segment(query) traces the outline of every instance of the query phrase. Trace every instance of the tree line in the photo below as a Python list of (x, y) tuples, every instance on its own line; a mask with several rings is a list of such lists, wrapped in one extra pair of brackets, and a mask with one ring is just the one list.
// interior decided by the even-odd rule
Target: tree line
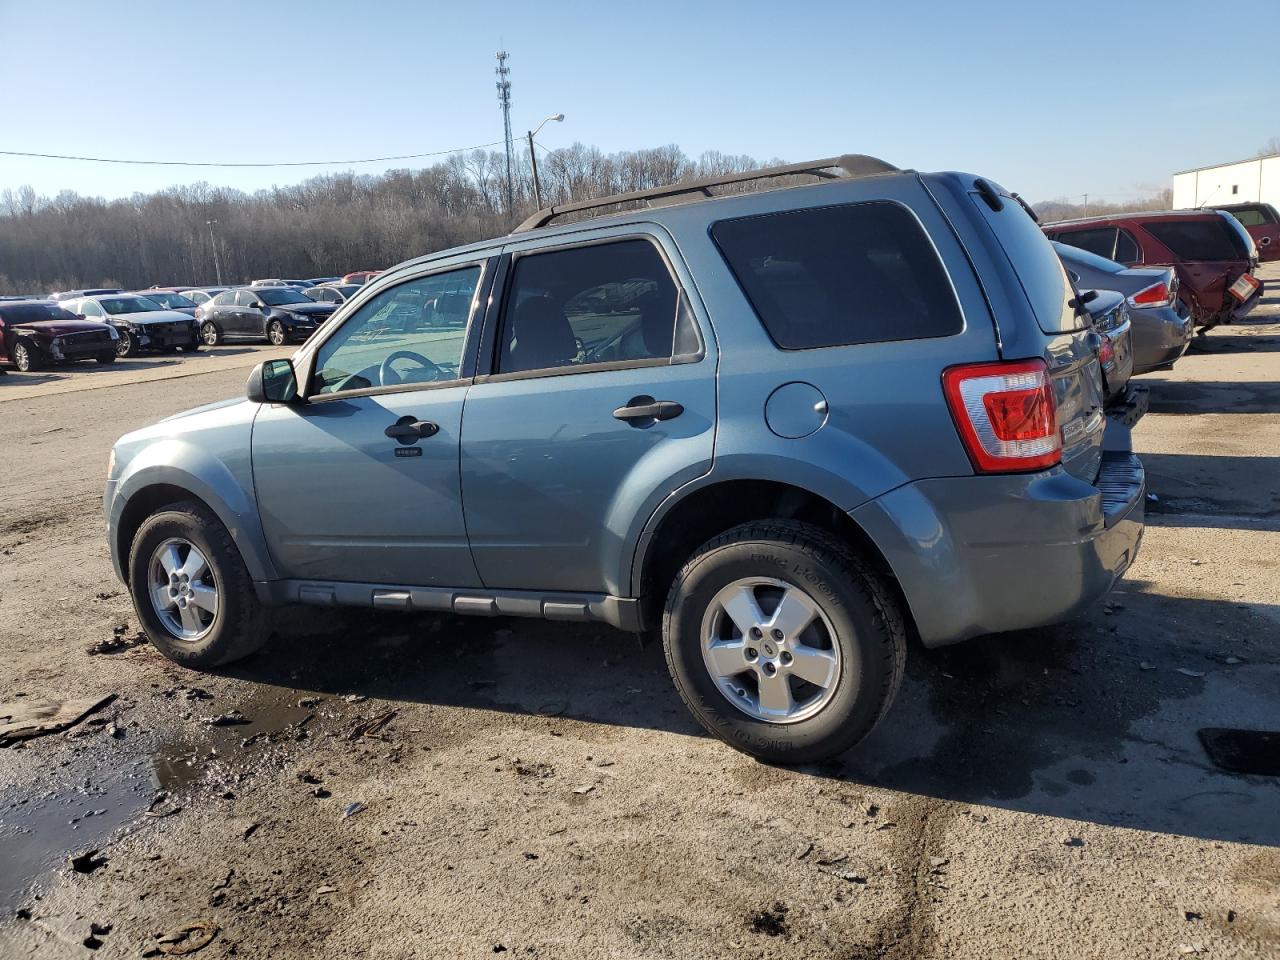
[[(508, 200), (505, 153), (477, 149), (419, 169), (392, 170), (378, 175), (335, 173), (252, 193), (198, 183), (112, 201), (65, 191), (52, 198), (41, 196), (28, 186), (0, 191), (0, 294), (32, 294), (94, 286), (140, 288), (154, 284), (213, 284), (216, 278), (215, 253), (225, 284), (237, 284), (264, 277), (300, 278), (387, 267), (408, 258), (505, 233), (535, 209), (528, 157), (519, 150)], [(748, 170), (763, 165), (750, 156), (709, 152), (691, 159), (676, 145), (607, 154), (596, 148), (579, 143), (541, 155), (538, 164), (543, 203), (560, 203), (670, 184), (694, 178)], [(1071, 207), (1060, 203), (1041, 205), (1043, 216)], [(1167, 195), (1152, 202), (1168, 205)]]

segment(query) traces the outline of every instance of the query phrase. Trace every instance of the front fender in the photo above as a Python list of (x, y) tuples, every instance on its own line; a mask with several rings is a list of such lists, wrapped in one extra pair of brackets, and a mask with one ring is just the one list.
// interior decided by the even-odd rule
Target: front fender
[(253, 491), (247, 451), (243, 462), (234, 468), (181, 437), (172, 437), (149, 444), (135, 455), (112, 485), (108, 510), (108, 521), (114, 562), (118, 573), (124, 572), (126, 546), (119, 543), (118, 531), (129, 502), (155, 486), (179, 487), (208, 506), (228, 529), (244, 560), (250, 576), (255, 581), (275, 579), (277, 574), (268, 551)]

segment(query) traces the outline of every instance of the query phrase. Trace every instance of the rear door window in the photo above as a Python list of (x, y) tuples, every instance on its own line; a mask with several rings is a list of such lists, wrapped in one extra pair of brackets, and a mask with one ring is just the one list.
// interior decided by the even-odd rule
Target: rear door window
[[(1082, 329), (1086, 320), (1067, 304), (1075, 295), (1062, 262), (1040, 227), (1016, 201), (1006, 195), (1001, 210), (993, 210), (981, 194), (971, 192), (971, 199), (993, 231), (1016, 273), (1041, 330), (1049, 335)], [(1063, 231), (1057, 237), (1061, 242), (1073, 245), (1074, 232)]]
[(947, 273), (922, 225), (904, 206), (886, 200), (830, 207), (796, 210), (717, 222), (710, 233), (772, 340), (781, 349), (794, 350), (952, 336), (963, 331), (963, 316)]
[(1055, 237), (1062, 242), (1110, 260), (1116, 260), (1115, 253), (1117, 230), (1110, 227), (1105, 227), (1061, 232)]
[(1144, 223), (1145, 228), (1180, 259), (1195, 261), (1226, 261), (1244, 259), (1237, 247), (1238, 241), (1226, 223), (1216, 216), (1211, 220), (1154, 220)]

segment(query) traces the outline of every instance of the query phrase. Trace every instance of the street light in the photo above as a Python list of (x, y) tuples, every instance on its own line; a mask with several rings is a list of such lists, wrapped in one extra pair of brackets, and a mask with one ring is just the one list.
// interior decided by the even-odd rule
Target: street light
[(205, 222), (208, 227), (215, 266), (217, 283), (220, 287), (223, 283), (218, 253), (214, 236), (213, 225), (219, 222), (215, 219), (210, 219)]
[(534, 194), (536, 207), (541, 210), (542, 205), (534, 142), (534, 137), (546, 123), (552, 121), (561, 122), (566, 118), (563, 113), (547, 116), (534, 130), (527, 133), (531, 165)]

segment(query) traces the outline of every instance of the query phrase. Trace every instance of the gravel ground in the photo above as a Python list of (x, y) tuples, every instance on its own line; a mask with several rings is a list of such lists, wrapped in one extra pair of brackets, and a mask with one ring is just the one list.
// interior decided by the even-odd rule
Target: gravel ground
[[(1276, 957), (1280, 945), (1280, 779), (1223, 772), (1208, 759), (1196, 734), (1202, 727), (1280, 728), (1280, 295), (1272, 294), (1250, 322), (1215, 331), (1171, 373), (1151, 375), (1152, 411), (1134, 431), (1154, 494), (1141, 556), (1107, 607), (1071, 624), (932, 651), (912, 649), (904, 692), (874, 736), (837, 762), (798, 770), (763, 766), (700, 734), (672, 689), (659, 650), (591, 626), (291, 610), (275, 642), (252, 659), (213, 674), (182, 671), (145, 644), (91, 656), (86, 649), (137, 621), (110, 568), (99, 509), (106, 454), (118, 434), (188, 407), (236, 394), (261, 351), (217, 351), (173, 364), (123, 362), (110, 371), (0, 377), (0, 704), (116, 695), (114, 702), (74, 728), (0, 753), (0, 957), (130, 956), (195, 949), (200, 959), (228, 957), (842, 957)], [(246, 723), (211, 726), (236, 710)]]

